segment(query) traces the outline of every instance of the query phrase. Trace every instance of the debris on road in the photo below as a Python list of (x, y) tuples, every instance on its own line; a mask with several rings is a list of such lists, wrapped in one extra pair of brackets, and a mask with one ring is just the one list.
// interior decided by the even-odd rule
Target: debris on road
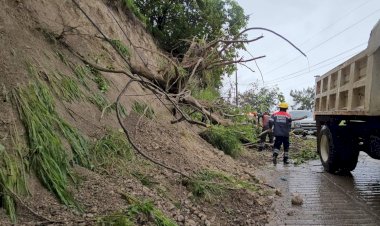
[(292, 205), (297, 205), (299, 206), (303, 204), (303, 199), (300, 194), (296, 193), (295, 193), (293, 194), (292, 195), (292, 199), (291, 201)]

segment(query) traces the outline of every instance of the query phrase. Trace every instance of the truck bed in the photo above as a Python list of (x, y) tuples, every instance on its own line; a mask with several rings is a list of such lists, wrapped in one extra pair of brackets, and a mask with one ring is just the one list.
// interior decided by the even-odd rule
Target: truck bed
[(372, 31), (368, 45), (366, 49), (323, 75), (316, 78), (315, 115), (349, 115), (380, 116), (380, 28), (380, 20)]

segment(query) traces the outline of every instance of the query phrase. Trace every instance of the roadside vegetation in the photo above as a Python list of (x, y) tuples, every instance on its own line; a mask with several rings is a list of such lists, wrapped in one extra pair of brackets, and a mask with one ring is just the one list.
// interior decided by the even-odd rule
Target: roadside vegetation
[(314, 160), (319, 158), (319, 156), (317, 152), (317, 146), (316, 148), (317, 143), (315, 139), (304, 139), (297, 137), (292, 137), (291, 141), (292, 145), (290, 153), (290, 157), (293, 161), (295, 165), (298, 165), (306, 162), (310, 160)]
[(131, 195), (122, 193), (122, 196), (126, 201), (129, 205), (127, 209), (98, 219), (97, 223), (102, 226), (111, 225), (115, 225), (130, 226), (141, 225), (150, 222), (157, 226), (177, 226), (175, 221), (166, 216), (161, 210), (157, 209), (151, 201), (147, 200), (141, 200)]
[(257, 192), (261, 189), (256, 185), (257, 181), (250, 181), (240, 180), (232, 176), (225, 173), (215, 171), (207, 170), (202, 170), (195, 175), (192, 179), (184, 182), (184, 183), (192, 193), (194, 197), (203, 199), (210, 202), (216, 201), (219, 198), (227, 193), (231, 190), (238, 189), (245, 189), (253, 192)]

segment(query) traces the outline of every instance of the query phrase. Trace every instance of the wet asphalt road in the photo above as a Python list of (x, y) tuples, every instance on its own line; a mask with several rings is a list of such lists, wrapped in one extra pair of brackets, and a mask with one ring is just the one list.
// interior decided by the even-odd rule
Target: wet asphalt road
[[(273, 219), (268, 225), (380, 225), (380, 160), (375, 160), (369, 157), (365, 154), (361, 152), (357, 167), (351, 175), (343, 176), (332, 175), (328, 173), (324, 172), (319, 160), (313, 161), (298, 167), (278, 165), (269, 169), (270, 176), (265, 179), (280, 189), (283, 197), (275, 199)], [(299, 193), (303, 198), (303, 206), (295, 206), (291, 204), (291, 197), (293, 193)]]

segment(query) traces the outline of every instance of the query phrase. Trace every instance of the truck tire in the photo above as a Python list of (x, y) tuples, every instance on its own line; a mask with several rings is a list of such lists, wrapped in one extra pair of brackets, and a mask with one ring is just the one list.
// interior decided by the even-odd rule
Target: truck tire
[(323, 166), (325, 170), (331, 173), (345, 173), (354, 170), (357, 164), (359, 153), (359, 151), (354, 150), (353, 138), (349, 131), (345, 132), (341, 129), (333, 131), (329, 131), (331, 130), (325, 124), (321, 129), (317, 145), (319, 155)]
[(359, 155), (359, 151), (357, 150), (355, 150), (356, 145), (354, 145), (353, 138), (353, 137), (349, 135), (348, 134), (344, 140), (343, 138), (343, 144), (342, 146), (344, 153), (343, 152), (340, 160), (341, 164), (340, 172), (349, 172), (355, 169), (357, 165)]
[(318, 151), (320, 158), (320, 159), (325, 170), (331, 173), (335, 173), (340, 167), (339, 168), (338, 150), (335, 148), (332, 135), (329, 128), (325, 125), (323, 125), (323, 126), (318, 137), (317, 146)]

